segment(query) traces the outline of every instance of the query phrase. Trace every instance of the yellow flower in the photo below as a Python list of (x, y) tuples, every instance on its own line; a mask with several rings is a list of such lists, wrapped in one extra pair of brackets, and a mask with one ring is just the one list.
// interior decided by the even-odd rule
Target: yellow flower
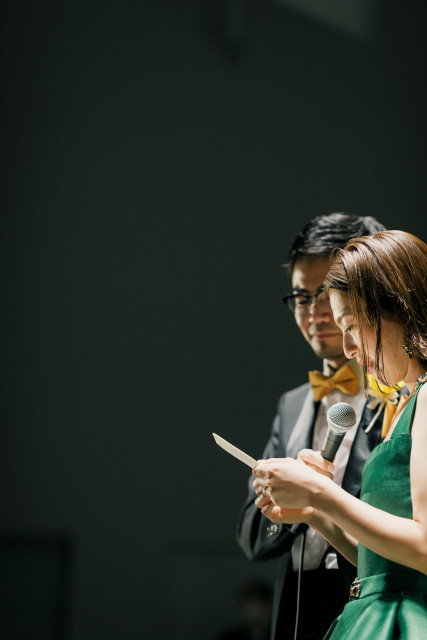
[(369, 388), (368, 393), (372, 399), (367, 405), (367, 407), (373, 410), (377, 409), (376, 413), (369, 424), (364, 431), (369, 432), (383, 408), (385, 410), (383, 422), (382, 435), (384, 436), (390, 425), (397, 407), (399, 398), (399, 392), (406, 384), (402, 381), (391, 387), (380, 384), (371, 374), (366, 374)]

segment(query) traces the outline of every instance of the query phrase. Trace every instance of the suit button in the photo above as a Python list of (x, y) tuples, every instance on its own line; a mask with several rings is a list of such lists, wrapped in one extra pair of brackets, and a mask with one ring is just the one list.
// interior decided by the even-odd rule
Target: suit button
[(267, 537), (271, 537), (277, 534), (279, 530), (279, 526), (276, 524), (272, 524), (267, 527)]

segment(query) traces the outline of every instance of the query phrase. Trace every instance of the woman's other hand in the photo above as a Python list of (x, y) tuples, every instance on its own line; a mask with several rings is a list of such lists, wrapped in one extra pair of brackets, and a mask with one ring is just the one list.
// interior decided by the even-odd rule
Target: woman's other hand
[(304, 449), (299, 452), (297, 456), (297, 460), (302, 462), (311, 468), (319, 473), (328, 477), (332, 479), (335, 468), (332, 462), (327, 460), (322, 457), (320, 452), (318, 450), (317, 452), (310, 449)]

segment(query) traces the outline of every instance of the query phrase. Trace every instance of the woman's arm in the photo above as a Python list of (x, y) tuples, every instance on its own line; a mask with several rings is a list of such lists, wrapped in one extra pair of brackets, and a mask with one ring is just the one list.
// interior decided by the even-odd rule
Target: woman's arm
[(254, 473), (270, 490), (272, 503), (277, 506), (292, 508), (300, 508), (313, 507), (311, 526), (316, 529), (353, 562), (354, 556), (351, 550), (353, 542), (357, 540), (376, 553), (391, 560), (413, 568), (427, 574), (427, 385), (418, 393), (417, 404), (412, 430), (411, 481), (411, 492), (413, 508), (413, 520), (393, 515), (362, 502), (339, 487), (331, 480), (297, 461), (289, 459), (264, 461), (254, 469)]

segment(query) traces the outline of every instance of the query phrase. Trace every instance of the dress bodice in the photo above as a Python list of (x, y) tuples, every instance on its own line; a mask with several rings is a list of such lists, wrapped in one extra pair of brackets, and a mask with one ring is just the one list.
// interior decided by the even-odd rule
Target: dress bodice
[[(390, 438), (377, 445), (367, 460), (363, 470), (361, 492), (361, 500), (371, 505), (394, 515), (412, 519), (413, 515), (412, 508), (410, 480), (410, 460), (412, 444), (411, 435), (411, 430), (416, 404), (417, 395), (422, 385), (419, 385), (414, 395), (409, 401), (396, 425)], [(380, 573), (406, 572), (419, 575), (419, 572), (387, 559), (359, 544), (358, 553), (358, 577), (361, 578)]]

